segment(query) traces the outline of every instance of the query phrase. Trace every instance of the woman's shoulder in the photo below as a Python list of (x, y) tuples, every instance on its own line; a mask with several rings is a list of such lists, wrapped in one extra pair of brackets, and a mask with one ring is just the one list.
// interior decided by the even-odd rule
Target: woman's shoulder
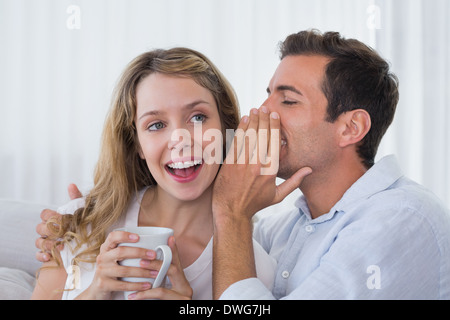
[[(84, 207), (86, 202), (86, 196), (83, 197), (74, 199), (63, 205), (59, 207), (58, 207), (56, 211), (61, 214), (72, 214), (77, 210)], [(136, 192), (135, 196), (132, 199), (131, 205), (134, 204), (140, 204), (146, 191), (149, 191), (149, 193), (153, 192), (151, 187), (145, 187), (140, 190)]]

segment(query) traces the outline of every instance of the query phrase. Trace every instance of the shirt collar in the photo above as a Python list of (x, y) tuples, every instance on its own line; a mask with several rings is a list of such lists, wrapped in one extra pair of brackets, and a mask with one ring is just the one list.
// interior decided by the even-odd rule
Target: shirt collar
[(390, 155), (381, 159), (373, 166), (347, 190), (343, 196), (332, 208), (330, 212), (312, 220), (308, 206), (305, 198), (302, 194), (296, 201), (295, 206), (300, 209), (300, 213), (304, 213), (308, 220), (318, 223), (332, 219), (335, 213), (341, 211), (346, 211), (351, 204), (359, 200), (366, 199), (377, 193), (386, 190), (400, 178), (404, 175), (403, 174), (394, 155)]
[(390, 155), (381, 159), (348, 189), (341, 199), (335, 205), (331, 210), (344, 211), (350, 205), (356, 201), (368, 198), (378, 193), (387, 189), (394, 184), (397, 180), (403, 176), (403, 174), (394, 155)]

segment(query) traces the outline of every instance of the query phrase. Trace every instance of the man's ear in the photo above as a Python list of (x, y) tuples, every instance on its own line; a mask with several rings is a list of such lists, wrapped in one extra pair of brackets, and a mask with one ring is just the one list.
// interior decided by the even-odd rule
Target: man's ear
[(362, 109), (357, 109), (345, 113), (341, 115), (339, 120), (341, 124), (340, 129), (341, 127), (339, 145), (341, 147), (345, 147), (349, 145), (356, 144), (362, 140), (366, 135), (369, 131), (371, 127), (371, 120), (370, 116), (366, 110)]

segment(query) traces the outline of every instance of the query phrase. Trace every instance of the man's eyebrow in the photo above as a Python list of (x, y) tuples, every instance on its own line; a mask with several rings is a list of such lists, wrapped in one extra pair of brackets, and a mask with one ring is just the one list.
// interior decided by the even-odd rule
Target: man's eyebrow
[[(299, 90), (292, 86), (288, 85), (281, 85), (277, 87), (276, 86), (276, 91), (291, 91), (299, 95), (304, 95)], [(269, 88), (266, 89), (266, 90), (269, 95), (271, 92)]]

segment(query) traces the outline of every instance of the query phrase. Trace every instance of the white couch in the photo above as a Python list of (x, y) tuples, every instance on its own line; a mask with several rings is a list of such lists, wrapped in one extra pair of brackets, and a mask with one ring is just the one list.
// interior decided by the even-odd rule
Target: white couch
[(41, 263), (36, 260), (35, 255), (38, 250), (35, 246), (35, 241), (38, 236), (36, 232), (36, 225), (41, 221), (40, 216), (41, 211), (45, 208), (49, 208), (51, 206), (32, 203), (0, 199), (0, 296), (0, 300), (11, 299), (30, 299), (36, 280), (36, 273), (40, 267)]

